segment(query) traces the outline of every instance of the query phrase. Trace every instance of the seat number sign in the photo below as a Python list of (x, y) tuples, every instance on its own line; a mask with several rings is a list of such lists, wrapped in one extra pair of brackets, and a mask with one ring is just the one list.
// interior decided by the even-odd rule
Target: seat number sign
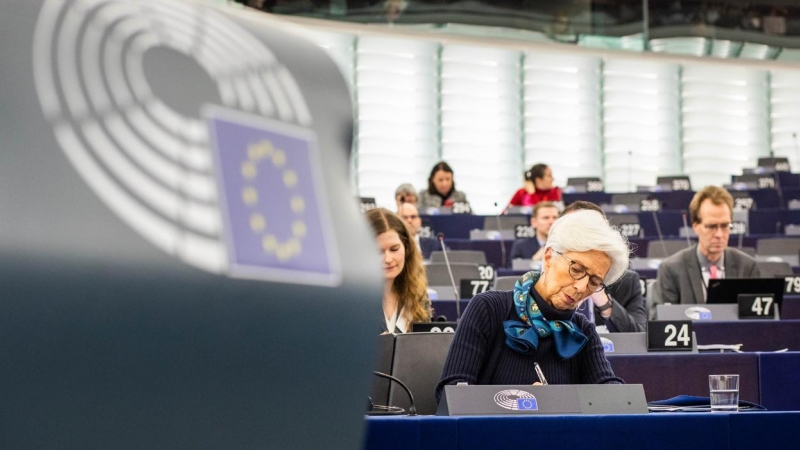
[(460, 282), (460, 299), (470, 299), (475, 296), (488, 290), (490, 286), (491, 280), (471, 279), (462, 279)]
[(765, 294), (740, 294), (737, 296), (739, 319), (774, 319), (776, 306), (773, 295)]
[(691, 351), (693, 348), (693, 330), (691, 321), (675, 320), (677, 321), (652, 321), (648, 323), (647, 339), (648, 351)]

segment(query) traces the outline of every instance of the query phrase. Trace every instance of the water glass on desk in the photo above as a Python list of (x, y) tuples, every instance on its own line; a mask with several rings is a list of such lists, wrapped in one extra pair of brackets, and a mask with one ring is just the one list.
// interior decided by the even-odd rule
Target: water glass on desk
[(711, 408), (711, 412), (737, 412), (739, 400), (739, 374), (731, 374), (729, 375), (709, 375), (710, 398)]

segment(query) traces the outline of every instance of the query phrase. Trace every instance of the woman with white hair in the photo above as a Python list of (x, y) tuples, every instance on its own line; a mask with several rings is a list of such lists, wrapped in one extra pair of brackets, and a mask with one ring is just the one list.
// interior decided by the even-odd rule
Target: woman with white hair
[(436, 389), (437, 402), (444, 386), (462, 382), (481, 385), (512, 385), (541, 383), (534, 366), (538, 362), (549, 384), (583, 384), (624, 383), (614, 373), (604, 353), (602, 344), (593, 324), (585, 316), (573, 313), (582, 300), (621, 278), (629, 264), (629, 250), (627, 240), (598, 212), (584, 209), (562, 217), (552, 224), (545, 249), (541, 274), (529, 271), (518, 280), (513, 291), (488, 291), (473, 297), (458, 326)]

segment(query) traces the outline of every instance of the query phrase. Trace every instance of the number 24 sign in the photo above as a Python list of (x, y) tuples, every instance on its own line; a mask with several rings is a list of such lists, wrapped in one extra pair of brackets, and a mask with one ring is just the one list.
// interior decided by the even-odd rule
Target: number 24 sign
[(652, 321), (648, 323), (647, 339), (648, 351), (691, 351), (693, 348), (693, 333), (692, 322), (688, 320), (680, 320), (676, 321)]

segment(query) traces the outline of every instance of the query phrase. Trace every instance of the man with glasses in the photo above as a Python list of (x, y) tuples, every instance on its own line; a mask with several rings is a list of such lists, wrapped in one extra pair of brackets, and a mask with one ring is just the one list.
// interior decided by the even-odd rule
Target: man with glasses
[(697, 304), (705, 303), (706, 287), (710, 279), (725, 278), (759, 278), (759, 271), (754, 258), (734, 248), (728, 248), (733, 211), (733, 198), (727, 190), (714, 186), (708, 186), (695, 194), (689, 206), (693, 228), (698, 238), (698, 243), (671, 256), (663, 261), (659, 268), (653, 292), (653, 303), (651, 307), (651, 315), (655, 312), (656, 305), (668, 303)]
[(531, 259), (535, 261), (541, 261), (549, 232), (552, 225), (559, 216), (559, 211), (557, 207), (553, 202), (545, 201), (538, 203), (534, 206), (530, 220), (531, 227), (535, 230), (535, 236), (531, 238), (518, 239), (514, 241), (509, 257), (508, 266), (512, 268), (514, 259)]
[(422, 253), (424, 259), (429, 259), (433, 251), (441, 249), (437, 239), (428, 237), (422, 237), (418, 234), (422, 226), (422, 221), (415, 204), (411, 203), (403, 203), (399, 205), (398, 215), (409, 225), (415, 241)]

